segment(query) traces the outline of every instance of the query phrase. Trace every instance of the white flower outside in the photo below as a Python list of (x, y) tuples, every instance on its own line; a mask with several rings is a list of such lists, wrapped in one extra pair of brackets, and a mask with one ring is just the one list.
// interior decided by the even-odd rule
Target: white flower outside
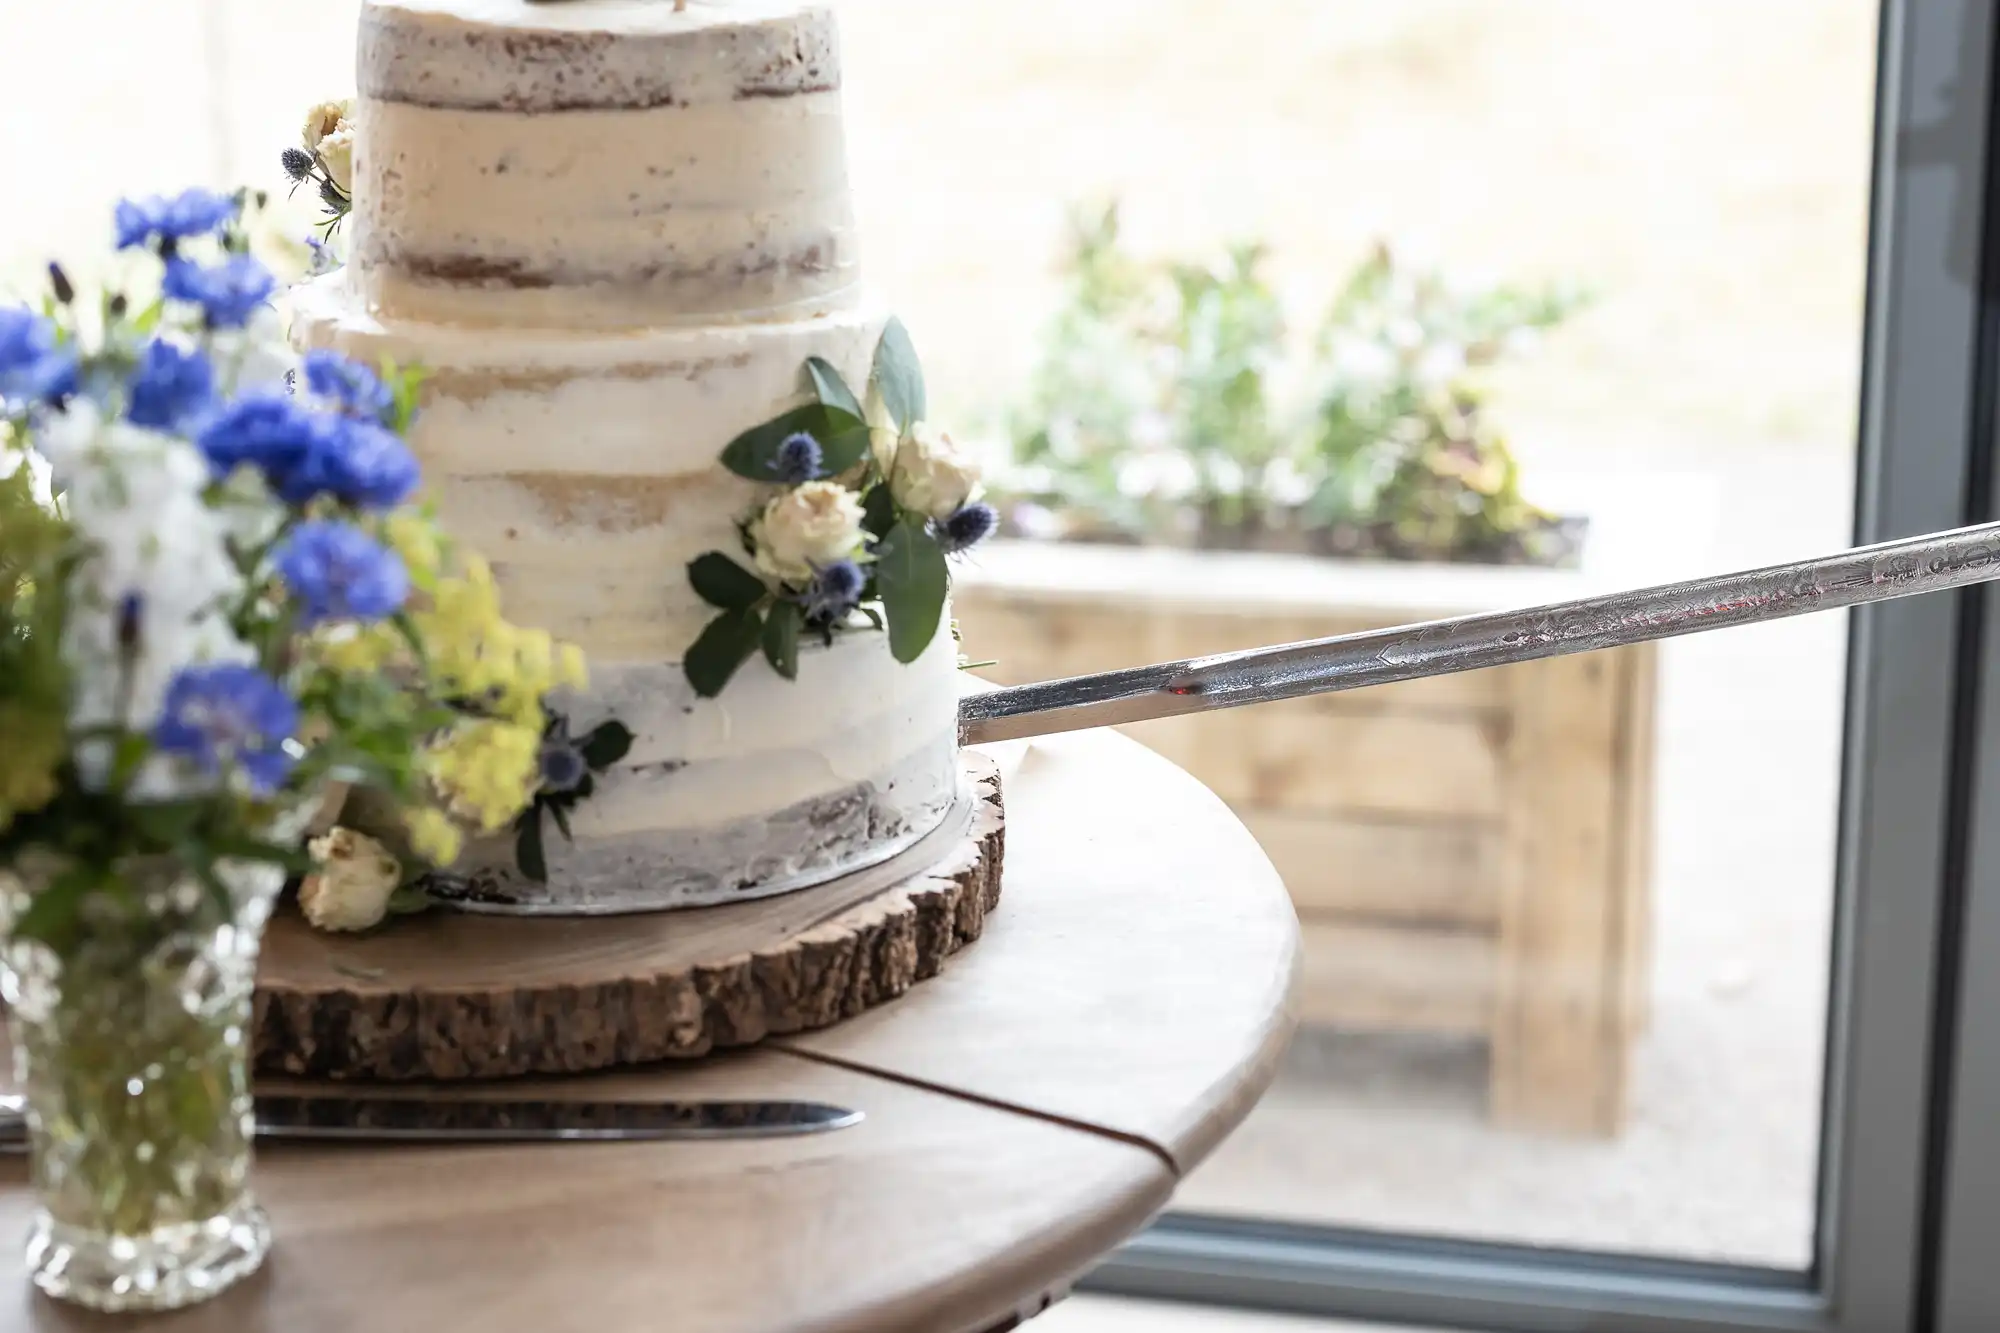
[(812, 580), (816, 569), (858, 556), (862, 550), (864, 512), (859, 498), (850, 490), (833, 482), (817, 481), (798, 486), (772, 499), (752, 525), (755, 563), (763, 575), (786, 584), (801, 585)]
[(402, 883), (403, 870), (399, 861), (378, 840), (338, 826), (323, 837), (313, 840), (308, 847), (316, 868), (301, 884), (298, 900), (303, 914), (314, 928), (331, 932), (363, 932), (380, 924), (388, 916), (390, 900)]
[(982, 470), (978, 459), (944, 431), (922, 422), (913, 425), (898, 447), (890, 483), (894, 497), (900, 506), (936, 520), (946, 519), (970, 502), (980, 485)]

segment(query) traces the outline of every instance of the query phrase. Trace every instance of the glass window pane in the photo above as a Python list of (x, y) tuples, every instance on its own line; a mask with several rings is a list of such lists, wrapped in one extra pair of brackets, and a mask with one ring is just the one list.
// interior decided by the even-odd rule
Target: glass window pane
[[(1645, 13), (1579, 3), (954, 5), (854, 0), (844, 12), (870, 271), (918, 332), (952, 420), (1035, 457), (1027, 522), (1080, 538), (1058, 556), (998, 548), (972, 573), (959, 611), (971, 651), (1012, 682), (1828, 552), (1851, 540), (1877, 14), (1869, 3), (1677, 6)], [(1845, 661), (1845, 618), (1824, 616), (1642, 651), (1136, 729), (1231, 800), (1286, 872), (1306, 924), (1307, 1025), (1270, 1100), (1181, 1194), (1188, 1210), (1805, 1269), (1812, 1253)], [(1399, 476), (1360, 499), (1294, 491), (1327, 481), (1330, 401), (1391, 355), (1418, 363), (1395, 384), (1486, 393), (1473, 439), (1511, 445), (1529, 503), (1592, 520), (1577, 573), (1326, 559), (1355, 545), (1402, 555), (1521, 555), (1489, 530), (1426, 509), (1468, 502), (1465, 488), (1411, 475), (1457, 465), (1423, 404), (1345, 414), (1354, 431), (1416, 431), (1410, 449), (1350, 449)], [(1206, 264), (1206, 299), (1248, 307), (1260, 294), (1227, 278), (1233, 242), (1255, 242), (1286, 331), (1230, 363), (1227, 320), (1147, 269)], [(1588, 301), (1459, 378), (1453, 340), (1498, 288), (1519, 302), (1574, 285)], [(1315, 349), (1330, 305), (1383, 241), (1400, 281), (1447, 270), (1465, 287), (1343, 323), (1338, 347)], [(1118, 202), (1120, 263), (1078, 268), (1069, 209)], [(1115, 543), (1274, 547), (1280, 554), (1192, 553), (1175, 589)], [(1233, 486), (1275, 450), (1302, 469), (1246, 504)], [(1085, 310), (1088, 281), (1145, 283), (1145, 309)], [(1261, 412), (1199, 379), (1260, 371)], [(1021, 589), (1053, 578), (1075, 586), (1039, 605)], [(1408, 349), (1396, 317), (1431, 325)]]

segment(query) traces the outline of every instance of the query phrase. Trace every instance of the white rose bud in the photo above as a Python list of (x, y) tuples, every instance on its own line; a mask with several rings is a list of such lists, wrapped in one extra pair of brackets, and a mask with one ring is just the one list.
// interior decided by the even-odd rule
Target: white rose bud
[(767, 576), (786, 584), (799, 585), (811, 581), (815, 569), (857, 557), (862, 547), (864, 510), (856, 493), (831, 481), (807, 482), (774, 498), (754, 523), (752, 533), (757, 567)]
[(352, 197), (352, 171), (355, 135), (350, 123), (343, 119), (335, 129), (320, 140), (317, 151), (328, 176), (344, 195)]
[(322, 102), (311, 108), (305, 119), (301, 137), (303, 148), (308, 152), (318, 152), (323, 140), (347, 123), (351, 117), (351, 101), (344, 99)]
[(388, 915), (390, 899), (401, 885), (403, 872), (399, 861), (377, 840), (339, 826), (308, 845), (316, 870), (304, 879), (299, 892), (300, 908), (310, 924), (323, 931), (359, 933), (379, 925)]
[(900, 506), (935, 520), (945, 520), (969, 503), (980, 485), (981, 469), (977, 459), (945, 432), (925, 423), (914, 424), (897, 449), (891, 480), (892, 493)]

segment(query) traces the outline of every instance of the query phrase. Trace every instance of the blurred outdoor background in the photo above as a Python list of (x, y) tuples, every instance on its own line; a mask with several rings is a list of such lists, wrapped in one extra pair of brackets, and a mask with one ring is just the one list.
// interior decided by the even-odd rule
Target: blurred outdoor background
[[(1850, 539), (1874, 88), (1875, 8), (1859, 0), (1700, 0), (1643, 10), (1578, 0), (1259, 0), (843, 0), (852, 154), (870, 273), (914, 331), (932, 377), (933, 414), (992, 449), (1016, 531), (1096, 541), (995, 551), (967, 580), (1000, 611), (964, 613), (969, 651), (1021, 671), (1089, 655), (1091, 625), (1147, 608), (1127, 654), (1221, 632), (1206, 581), (1254, 580), (1268, 606), (1229, 632), (1347, 627), (1391, 611), (1462, 610), (1824, 552)], [(1597, 753), (1518, 739), (1579, 736), (1562, 678), (1425, 693), (1332, 713), (1311, 752), (1270, 758), (1271, 729), (1253, 723), (1160, 743), (1310, 858), (1319, 877), (1303, 905), (1341, 955), (1307, 967), (1333, 1018), (1309, 1025), (1271, 1099), (1182, 1193), (1186, 1209), (1799, 1268), (1811, 1254), (1844, 679), (1844, 622), (1824, 616), (1672, 644), (1617, 668)], [(194, 183), (271, 185), (306, 104), (350, 91), (355, 0), (0, 0), (1, 276), (30, 277), (42, 257), (101, 250), (115, 196)], [(1605, 877), (1524, 875), (1519, 829), (1615, 788), (1622, 803), (1585, 839)], [(1570, 1115), (1532, 1033), (1582, 1013), (1607, 1079)], [(1098, 227), (1089, 263), (1077, 264), (1077, 219)], [(1424, 912), (1390, 899), (1406, 881), (1430, 895)], [(1566, 929), (1598, 981), (1570, 974)], [(1574, 568), (1482, 568), (1494, 558)]]

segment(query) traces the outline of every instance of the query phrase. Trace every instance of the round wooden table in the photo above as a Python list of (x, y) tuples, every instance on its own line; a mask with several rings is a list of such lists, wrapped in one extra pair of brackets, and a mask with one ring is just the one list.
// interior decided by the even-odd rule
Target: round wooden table
[[(1005, 774), (1008, 821), (1004, 897), (983, 938), (908, 997), (832, 1030), (694, 1064), (522, 1087), (573, 1096), (815, 1098), (863, 1109), (865, 1124), (826, 1136), (732, 1143), (480, 1148), (270, 1148), (260, 1155), (257, 1180), (279, 1238), (266, 1270), (216, 1303), (142, 1324), (176, 1333), (456, 1333), (987, 1333), (1032, 1317), (1167, 1203), (1176, 1185), (1248, 1112), (1269, 1082), (1290, 1031), (1298, 927), (1282, 884), (1255, 842), (1218, 799), (1169, 763), (1115, 735), (1092, 733), (995, 748)], [(40, 1299), (15, 1268), (1, 1268), (0, 1332), (118, 1327)], [(19, 1160), (1, 1169), (0, 1236), (24, 1235), (31, 1200)]]

